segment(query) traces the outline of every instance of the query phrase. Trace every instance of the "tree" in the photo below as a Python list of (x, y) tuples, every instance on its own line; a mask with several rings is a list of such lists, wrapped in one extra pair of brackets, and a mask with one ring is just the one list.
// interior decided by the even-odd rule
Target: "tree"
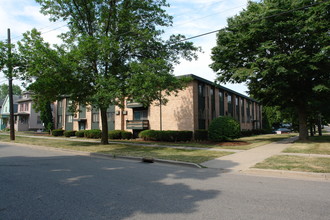
[[(22, 52), (28, 56), (37, 58), (33, 65), (27, 64), (24, 76), (30, 79), (35, 79), (30, 88), (37, 94), (44, 94), (48, 97), (59, 97), (66, 94), (75, 102), (90, 104), (99, 109), (101, 113), (102, 133), (102, 144), (108, 144), (108, 132), (106, 111), (109, 105), (118, 105), (124, 107), (125, 97), (143, 100), (151, 94), (134, 93), (136, 84), (132, 82), (132, 78), (140, 67), (146, 68), (156, 77), (161, 70), (168, 69), (166, 77), (174, 79), (172, 72), (174, 65), (178, 63), (180, 57), (188, 59), (195, 58), (195, 53), (198, 49), (189, 42), (181, 42), (185, 37), (181, 35), (171, 36), (167, 41), (161, 38), (164, 31), (156, 29), (172, 25), (172, 19), (163, 8), (169, 6), (165, 0), (143, 0), (139, 1), (123, 0), (56, 0), (52, 1), (44, 0), (37, 0), (41, 5), (43, 14), (50, 16), (51, 21), (63, 20), (67, 21), (69, 32), (60, 35), (65, 44), (52, 48), (40, 38), (40, 34), (35, 30), (26, 34), (25, 38), (21, 44)], [(61, 87), (57, 90), (53, 88), (47, 88), (52, 84)], [(48, 63), (47, 70), (43, 70), (44, 63)], [(50, 76), (55, 74), (55, 80)], [(58, 69), (57, 74), (53, 68)], [(140, 74), (141, 78), (146, 75)], [(47, 57), (40, 57), (41, 54)]]
[(330, 2), (313, 0), (290, 0), (286, 1), (272, 0), (264, 0), (258, 3), (249, 1), (248, 8), (238, 15), (228, 19), (228, 27), (218, 32), (217, 39), (217, 46), (213, 48), (211, 68), (219, 75), (218, 80), (222, 82), (247, 82), (251, 94), (265, 105), (270, 106), (279, 106), (284, 109), (294, 108), (299, 120), (299, 137), (302, 141), (308, 138), (307, 121), (309, 110), (314, 107), (309, 104), (314, 98), (319, 99), (319, 93), (327, 97), (324, 101), (329, 100), (330, 86), (330, 76), (329, 72), (330, 64), (330, 37), (329, 33), (330, 19)]
[[(0, 99), (4, 99), (9, 93), (9, 86), (7, 84), (3, 84), (1, 85), (0, 86)], [(16, 85), (13, 85), (13, 95), (20, 95), (22, 94), (22, 90), (21, 90), (20, 86)]]

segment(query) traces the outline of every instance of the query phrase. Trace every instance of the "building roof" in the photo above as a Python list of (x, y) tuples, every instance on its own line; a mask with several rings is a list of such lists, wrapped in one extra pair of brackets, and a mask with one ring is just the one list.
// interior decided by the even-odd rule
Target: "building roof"
[(215, 86), (215, 87), (228, 92), (232, 94), (239, 95), (237, 96), (243, 97), (249, 100), (256, 102), (258, 102), (258, 101), (252, 98), (237, 92), (233, 90), (227, 88), (215, 82), (212, 82), (203, 78), (200, 77), (193, 74), (186, 74), (188, 75), (183, 75), (179, 77), (190, 77), (194, 79), (195, 80), (205, 83), (209, 85)]

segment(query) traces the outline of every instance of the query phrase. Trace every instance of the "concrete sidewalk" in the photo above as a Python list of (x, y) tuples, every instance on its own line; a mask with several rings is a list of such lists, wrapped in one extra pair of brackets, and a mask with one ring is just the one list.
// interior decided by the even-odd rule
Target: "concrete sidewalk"
[(205, 162), (200, 165), (210, 168), (214, 168), (221, 169), (231, 172), (241, 172), (247, 170), (251, 167), (255, 165), (256, 163), (261, 162), (267, 158), (280, 153), (286, 148), (293, 142), (299, 138), (297, 137), (293, 137), (291, 138), (258, 147), (248, 150), (229, 155), (218, 158)]

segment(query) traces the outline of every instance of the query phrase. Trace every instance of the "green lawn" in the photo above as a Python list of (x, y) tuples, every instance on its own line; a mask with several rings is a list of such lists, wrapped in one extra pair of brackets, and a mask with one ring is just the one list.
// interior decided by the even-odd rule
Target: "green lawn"
[[(188, 150), (168, 148), (158, 147), (150, 147), (136, 146), (120, 144), (115, 144), (103, 145), (95, 143), (85, 142), (77, 142), (66, 140), (62, 140), (42, 139), (22, 137), (17, 136), (15, 142), (16, 143), (22, 143), (32, 145), (46, 146), (51, 147), (67, 149), (90, 152), (102, 153), (109, 154), (117, 156), (126, 156), (147, 157), (170, 160), (195, 163), (201, 163), (216, 158), (227, 155), (232, 154), (231, 152), (220, 152), (201, 150)], [(9, 136), (0, 135), (0, 141), (5, 142), (10, 142)]]
[(135, 143), (138, 143), (158, 145), (162, 145), (183, 146), (189, 147), (206, 148), (227, 149), (242, 150), (246, 150), (278, 141), (292, 137), (297, 136), (297, 134), (293, 133), (289, 134), (275, 134), (259, 135), (248, 137), (246, 137), (240, 138), (234, 141), (243, 142), (247, 142), (247, 144), (241, 145), (236, 145), (231, 142), (225, 143), (221, 143), (224, 144), (220, 146), (219, 144), (211, 142), (186, 142), (182, 143), (164, 142), (155, 142), (145, 141), (123, 140), (109, 140), (113, 142)]
[(325, 135), (323, 136), (318, 136), (310, 137), (308, 141), (299, 141), (295, 142), (292, 146), (284, 150), (283, 152), (290, 153), (295, 153), (314, 154), (321, 154), (330, 155), (330, 135)]
[(274, 156), (269, 158), (262, 162), (255, 165), (254, 168), (269, 169), (283, 170), (298, 171), (310, 172), (325, 173), (330, 173), (330, 158), (321, 158), (307, 157), (297, 156), (277, 155), (279, 156)]

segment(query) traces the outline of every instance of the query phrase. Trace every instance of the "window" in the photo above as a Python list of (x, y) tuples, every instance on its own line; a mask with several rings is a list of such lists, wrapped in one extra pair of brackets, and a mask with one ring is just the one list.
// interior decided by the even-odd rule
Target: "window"
[(73, 121), (73, 115), (67, 115), (67, 123), (72, 123)]
[(220, 115), (223, 116), (224, 116), (224, 93), (221, 91), (219, 91), (219, 100), (220, 104), (219, 102), (220, 111)]
[(247, 122), (250, 122), (251, 120), (250, 107), (251, 103), (250, 100), (247, 104), (246, 112), (247, 118)]
[(245, 122), (245, 118), (244, 103), (244, 99), (241, 98), (241, 114), (242, 122)]
[(114, 117), (114, 112), (107, 112), (107, 121), (110, 122), (114, 121), (115, 120)]
[(58, 101), (58, 107), (61, 108), (62, 106), (62, 100)]
[(58, 124), (61, 124), (62, 122), (62, 115), (58, 115)]
[(92, 122), (94, 123), (98, 123), (99, 121), (99, 114), (97, 113), (93, 113), (92, 116)]
[(212, 113), (211, 117), (213, 120), (216, 116), (215, 115), (215, 89), (213, 88), (210, 89), (211, 103), (211, 115)]
[(144, 109), (145, 110), (134, 110), (133, 115), (133, 119), (136, 120), (148, 120), (148, 110)]
[(19, 116), (19, 119), (20, 123), (25, 124), (29, 123), (28, 122), (28, 117), (26, 116)]
[(235, 100), (235, 118), (239, 120), (240, 116), (239, 111), (239, 97), (236, 97)]
[(228, 110), (228, 114), (229, 116), (233, 116), (233, 108), (232, 97), (229, 93), (227, 97)]
[(42, 124), (42, 122), (40, 116), (37, 116), (37, 124)]

